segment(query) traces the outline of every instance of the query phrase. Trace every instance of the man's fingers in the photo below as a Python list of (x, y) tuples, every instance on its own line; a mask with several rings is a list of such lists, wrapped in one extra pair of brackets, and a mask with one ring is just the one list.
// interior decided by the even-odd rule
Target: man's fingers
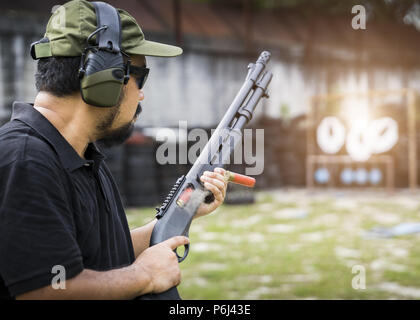
[(214, 172), (220, 173), (220, 174), (224, 175), (226, 171), (225, 169), (218, 167), (214, 169)]
[(212, 172), (206, 171), (202, 174), (205, 176), (211, 178), (216, 179), (222, 182), (224, 183), (222, 184), (227, 184), (227, 182), (223, 174), (216, 172)]
[(223, 186), (228, 183), (227, 182), (224, 178), (224, 177), (219, 174), (215, 173), (213, 173), (207, 174), (205, 173), (201, 176), (209, 179), (205, 181), (211, 182), (212, 180), (216, 181), (220, 181), (223, 185)]
[(204, 182), (204, 187), (208, 189), (208, 190), (212, 192), (216, 200), (223, 202), (223, 195), (219, 188), (218, 188), (214, 185), (207, 182), (205, 184)]
[(189, 239), (187, 237), (183, 236), (175, 236), (163, 242), (164, 243), (165, 243), (173, 250), (178, 247), (189, 243)]
[(207, 182), (217, 186), (220, 189), (224, 189), (225, 187), (225, 182), (215, 178), (211, 178), (207, 176), (202, 176), (201, 179), (203, 182)]

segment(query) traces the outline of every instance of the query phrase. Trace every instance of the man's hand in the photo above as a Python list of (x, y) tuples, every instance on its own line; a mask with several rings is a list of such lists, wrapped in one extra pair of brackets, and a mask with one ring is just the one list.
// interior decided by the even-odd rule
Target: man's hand
[(66, 286), (65, 290), (56, 290), (50, 285), (18, 295), (16, 299), (36, 300), (41, 299), (51, 300), (54, 299), (65, 299), (63, 300), (75, 299), (79, 300), (86, 299), (132, 299), (141, 295), (152, 293), (158, 293), (163, 292), (179, 284), (181, 279), (179, 264), (176, 255), (173, 250), (177, 247), (189, 243), (188, 238), (181, 236), (177, 236), (160, 243), (145, 250), (137, 258), (134, 263), (126, 267), (104, 271), (97, 271), (85, 269), (77, 275), (71, 278), (66, 280)]
[(179, 284), (181, 280), (181, 274), (177, 257), (173, 250), (178, 247), (189, 243), (189, 239), (183, 236), (176, 236), (146, 249), (139, 255), (134, 263), (139, 272), (148, 275), (149, 279), (149, 285), (146, 290), (147, 293), (161, 293)]
[(209, 204), (205, 203), (201, 204), (194, 218), (209, 214), (222, 204), (225, 198), (226, 194), (227, 182), (224, 177), (225, 170), (221, 168), (216, 168), (213, 172), (205, 171), (200, 178), (203, 183), (204, 183), (204, 187), (213, 193), (215, 200)]

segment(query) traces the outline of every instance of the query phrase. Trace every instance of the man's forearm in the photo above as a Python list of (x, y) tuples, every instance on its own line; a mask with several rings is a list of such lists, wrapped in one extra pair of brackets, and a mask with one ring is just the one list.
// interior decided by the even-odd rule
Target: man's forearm
[(131, 236), (133, 244), (135, 256), (136, 257), (142, 253), (143, 251), (149, 247), (151, 234), (155, 225), (157, 221), (157, 219), (155, 219), (144, 226), (131, 230)]
[(86, 269), (73, 278), (66, 280), (66, 285), (65, 289), (55, 289), (51, 286), (49, 286), (26, 293), (16, 297), (18, 299), (26, 299), (30, 300), (47, 299), (45, 300), (62, 299), (66, 300), (75, 299), (81, 300), (90, 299), (131, 299), (150, 292), (150, 280), (149, 276), (146, 272), (136, 271), (132, 268), (140, 268), (140, 266), (134, 264), (127, 267), (102, 272)]

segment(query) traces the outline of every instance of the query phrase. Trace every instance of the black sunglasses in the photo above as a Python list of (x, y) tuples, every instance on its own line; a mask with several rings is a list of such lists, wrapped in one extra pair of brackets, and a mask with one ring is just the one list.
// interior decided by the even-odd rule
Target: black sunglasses
[(139, 67), (131, 65), (129, 67), (129, 74), (133, 76), (138, 86), (139, 90), (142, 89), (147, 79), (149, 72), (150, 69), (145, 67)]

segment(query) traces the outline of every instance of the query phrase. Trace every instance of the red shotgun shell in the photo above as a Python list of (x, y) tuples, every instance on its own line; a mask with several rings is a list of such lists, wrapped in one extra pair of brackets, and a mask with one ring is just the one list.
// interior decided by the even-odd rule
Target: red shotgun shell
[(227, 180), (227, 181), (242, 185), (248, 187), (254, 187), (256, 181), (255, 178), (254, 178), (244, 175), (228, 171), (226, 171), (225, 176), (225, 177)]
[(177, 200), (176, 202), (180, 207), (184, 207), (187, 203), (191, 197), (192, 193), (194, 189), (189, 187), (187, 187), (181, 194)]

